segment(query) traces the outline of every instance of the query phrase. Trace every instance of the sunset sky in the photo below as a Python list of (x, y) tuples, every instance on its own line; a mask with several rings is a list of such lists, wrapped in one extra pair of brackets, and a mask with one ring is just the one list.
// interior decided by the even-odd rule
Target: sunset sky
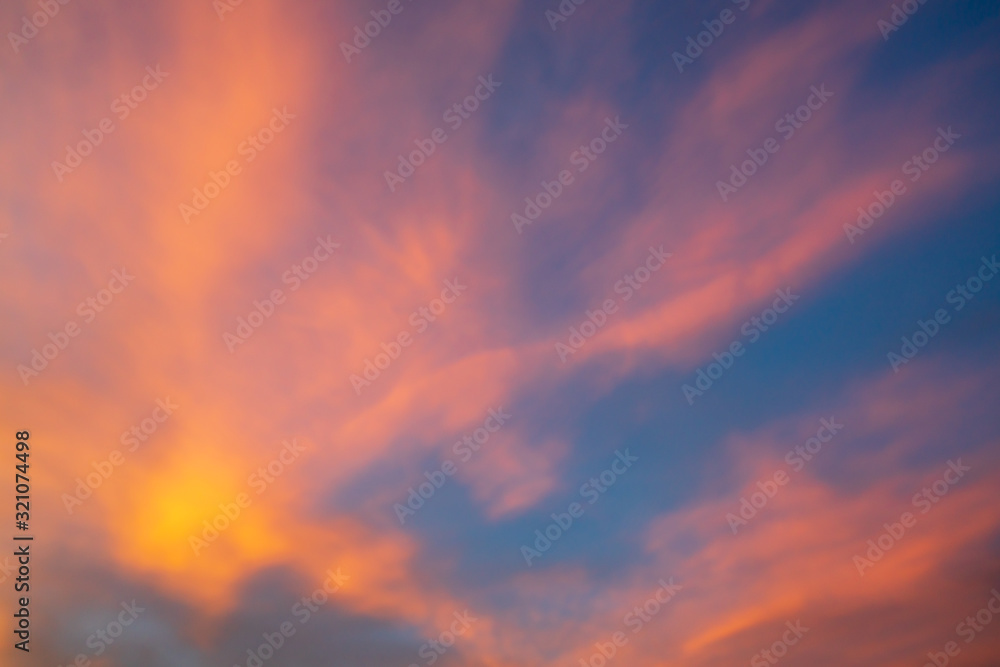
[[(0, 665), (104, 667), (536, 667), (895, 666), (1000, 664), (1000, 608), (1000, 263), (1000, 3), (968, 0), (827, 1), (392, 0), (317, 2), (261, 0), (11, 0), (0, 5), (0, 353), (6, 554), (15, 534), (31, 535), (30, 654), (14, 648), (16, 558), (0, 556), (0, 607), (7, 619)], [(15, 529), (15, 433), (30, 431), (30, 529)]]

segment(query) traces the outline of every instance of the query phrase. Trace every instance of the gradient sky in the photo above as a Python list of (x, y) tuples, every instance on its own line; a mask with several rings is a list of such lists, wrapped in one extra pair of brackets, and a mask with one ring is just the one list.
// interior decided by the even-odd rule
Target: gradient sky
[[(1000, 665), (1000, 620), (971, 633), (967, 624), (1000, 587), (999, 279), (956, 297), (1000, 253), (999, 4), (929, 0), (891, 32), (892, 2), (746, 0), (678, 3), (590, 0), (556, 23), (557, 0), (343, 2), (71, 0), (31, 27), (39, 2), (14, 0), (1, 6), (0, 109), (0, 336), (3, 440), (13, 453), (16, 430), (31, 431), (32, 636), (30, 656), (4, 645), (0, 665), (70, 665), (80, 654), (95, 667), (252, 667), (260, 646), (287, 621), (295, 630), (262, 665), (368, 667), (469, 666), (601, 665), (616, 632), (625, 633), (608, 666), (774, 665), (760, 651), (775, 650), (783, 666), (922, 665), (954, 641), (961, 667)], [(583, 513), (529, 564), (523, 550), (575, 502)], [(402, 182), (385, 177), (439, 128), (444, 141)], [(889, 359), (940, 309), (946, 323), (904, 364)], [(863, 234), (846, 229), (898, 180), (904, 191)], [(857, 563), (907, 511), (915, 521), (870, 568)], [(823, 420), (843, 425), (810, 461), (785, 456), (817, 434)], [(528, 225), (513, 217), (562, 175), (562, 192)], [(734, 192), (719, 196), (733, 166), (766, 153), (767, 161)], [(613, 308), (573, 354), (559, 347), (610, 299)], [(145, 610), (112, 643), (97, 639), (132, 601)], [(392, 20), (357, 53), (345, 48), (374, 13)], [(303, 621), (301, 600), (321, 588), (332, 571), (343, 583)], [(445, 480), (403, 523), (399, 508), (422, 482)], [(730, 519), (762, 487), (774, 494), (743, 526)], [(712, 25), (722, 32), (680, 69), (677, 56)], [(203, 530), (221, 507), (240, 514), (213, 538)], [(639, 624), (634, 613), (666, 585), (678, 587)], [(497, 425), (490, 413), (509, 415), (477, 450), (455, 444)], [(815, 109), (791, 132), (777, 122), (812, 99)], [(11, 619), (13, 576), (0, 558), (4, 614)], [(776, 303), (793, 302), (766, 330), (752, 323)], [(948, 149), (923, 171), (912, 163), (936, 142)], [(442, 655), (429, 643), (454, 627), (463, 631)], [(580, 150), (602, 135), (614, 139), (593, 160)], [(703, 371), (718, 378), (699, 396), (686, 391)], [(378, 357), (403, 335), (396, 359)], [(475, 112), (447, 112), (465, 99)]]

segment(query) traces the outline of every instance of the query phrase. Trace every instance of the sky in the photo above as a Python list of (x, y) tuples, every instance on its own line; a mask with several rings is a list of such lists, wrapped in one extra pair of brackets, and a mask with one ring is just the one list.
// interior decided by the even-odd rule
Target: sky
[[(0, 6), (0, 323), (0, 424), (9, 471), (3, 486), (11, 528), (3, 553), (28, 546), (30, 575), (19, 583), (17, 555), (0, 557), (0, 604), (8, 621), (0, 665), (104, 667), (686, 666), (996, 665), (1000, 657), (1000, 421), (998, 417), (1000, 294), (1000, 132), (997, 128), (1000, 5), (994, 2), (716, 0), (711, 2), (377, 0), (370, 2), (15, 0)], [(14, 508), (17, 471), (29, 478), (30, 508)]]

